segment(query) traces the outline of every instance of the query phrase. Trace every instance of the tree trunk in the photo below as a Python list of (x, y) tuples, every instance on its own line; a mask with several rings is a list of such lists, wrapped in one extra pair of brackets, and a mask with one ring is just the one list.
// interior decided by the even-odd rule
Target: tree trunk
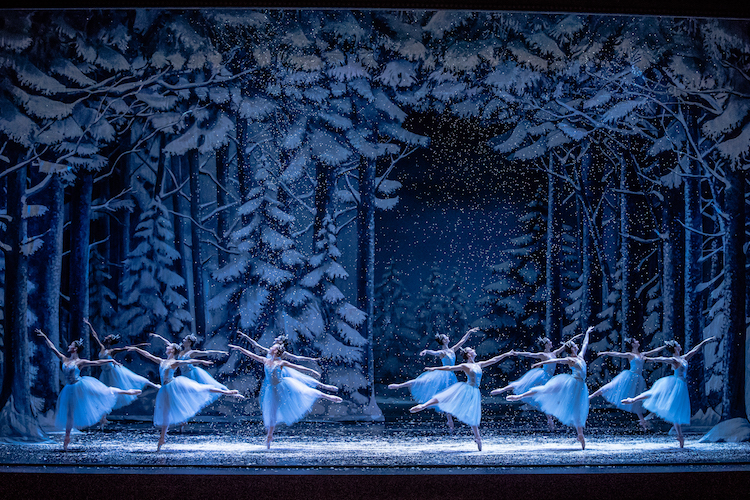
[[(45, 219), (45, 223), (48, 230), (44, 237), (43, 255), (45, 265), (41, 266), (41, 279), (39, 285), (41, 304), (39, 315), (40, 328), (45, 332), (54, 345), (60, 346), (60, 296), (62, 276), (63, 235), (64, 215), (64, 189), (62, 181), (56, 174), (50, 181), (46, 203), (49, 210)], [(59, 371), (60, 362), (58, 357), (43, 345), (39, 350), (41, 361), (37, 374), (37, 379), (47, 385), (48, 388), (43, 411), (53, 409), (60, 386)]]
[(23, 216), (27, 178), (27, 167), (23, 167), (8, 176), (8, 194), (7, 198), (9, 222), (7, 230), (10, 249), (6, 254), (5, 304), (4, 312), (5, 322), (4, 351), (5, 369), (2, 387), (0, 391), (0, 437), (9, 440), (36, 441), (44, 441), (48, 439), (38, 426), (30, 395), (31, 383), (31, 352), (27, 324), (28, 294), (27, 280), (28, 266), (28, 257), (23, 254), (27, 223)]
[[(697, 290), (698, 285), (702, 282), (702, 267), (700, 263), (703, 242), (700, 234), (703, 230), (702, 219), (700, 208), (700, 177), (701, 171), (699, 162), (691, 161), (685, 176), (683, 189), (685, 213), (684, 248), (683, 310), (685, 345), (686, 352), (702, 341), (703, 336), (701, 321), (701, 297)], [(705, 366), (703, 356), (693, 357), (688, 366), (687, 379), (691, 403), (691, 407), (695, 409), (705, 409), (708, 403), (705, 391)]]
[(682, 214), (678, 207), (682, 206), (679, 190), (667, 187), (663, 192), (664, 200), (661, 232), (667, 236), (662, 242), (663, 257), (662, 264), (662, 296), (663, 302), (662, 331), (667, 337), (671, 336), (682, 344), (685, 338), (684, 321), (684, 288), (682, 284), (683, 272), (683, 231), (679, 223), (682, 218)]
[(745, 293), (745, 256), (744, 252), (745, 234), (745, 199), (744, 178), (742, 170), (735, 170), (726, 173), (727, 184), (724, 194), (726, 219), (723, 242), (723, 250), (725, 262), (724, 287), (725, 339), (724, 361), (726, 378), (724, 382), (722, 409), (722, 420), (739, 417), (746, 418), (744, 395), (745, 394), (746, 326)]
[[(624, 343), (624, 339), (633, 337), (637, 319), (634, 314), (633, 301), (635, 297), (634, 290), (635, 286), (633, 273), (632, 242), (630, 236), (633, 229), (630, 219), (632, 211), (629, 190), (627, 161), (623, 159), (620, 165), (620, 225), (621, 242), (620, 246), (621, 270), (621, 294), (620, 298), (621, 324), (621, 338)], [(621, 348), (625, 349), (623, 344)]]
[(318, 235), (323, 226), (323, 221), (328, 211), (328, 205), (331, 196), (332, 176), (332, 168), (320, 161), (316, 161), (316, 178), (317, 184), (315, 190), (315, 214), (313, 228), (313, 254), (317, 253), (315, 246)]
[[(555, 345), (561, 341), (563, 322), (563, 312), (561, 294), (562, 277), (561, 260), (561, 228), (562, 224), (560, 212), (561, 197), (558, 177), (549, 173), (548, 179), (547, 222), (546, 253), (546, 283), (547, 289), (546, 306), (545, 334)], [(548, 169), (555, 171), (555, 165), (550, 155)]]
[(87, 171), (82, 171), (78, 175), (72, 189), (71, 208), (71, 230), (70, 275), (70, 330), (69, 342), (81, 338), (84, 344), (84, 353), (82, 357), (88, 357), (91, 353), (90, 333), (88, 327), (82, 320), (89, 317), (89, 266), (90, 244), (90, 225), (93, 184), (93, 174)]
[[(194, 311), (193, 305), (194, 295), (192, 292), (192, 281), (190, 278), (191, 273), (189, 267), (191, 261), (186, 242), (188, 230), (187, 229), (188, 225), (184, 216), (187, 211), (185, 208), (185, 202), (181, 190), (175, 192), (172, 196), (172, 206), (173, 210), (177, 215), (173, 216), (174, 239), (174, 245), (180, 256), (178, 273), (185, 279), (185, 286), (189, 302), (189, 310)], [(184, 164), (188, 162), (184, 156), (170, 156), (170, 168), (177, 184), (179, 186), (184, 178), (186, 169)]]
[[(230, 198), (228, 194), (229, 185), (228, 164), (228, 146), (223, 146), (216, 151), (215, 159), (216, 165), (216, 175), (219, 186), (217, 186), (217, 207), (220, 211), (217, 218), (217, 234), (219, 238), (219, 242), (222, 248), (227, 248), (229, 239), (228, 232), (230, 225), (232, 212), (221, 207), (226, 207), (229, 203)], [(224, 267), (229, 261), (229, 254), (221, 248), (218, 252), (218, 268)]]
[(357, 297), (359, 309), (366, 313), (363, 335), (368, 341), (364, 357), (364, 366), (369, 385), (370, 397), (369, 409), (371, 417), (378, 420), (382, 419), (382, 413), (376, 404), (374, 381), (373, 333), (374, 305), (374, 267), (375, 245), (375, 187), (376, 167), (374, 161), (369, 160), (362, 156), (359, 165), (359, 184), (360, 202), (357, 215), (357, 240), (358, 244), (357, 263)]
[(192, 219), (191, 228), (191, 244), (193, 279), (194, 314), (196, 329), (195, 333), (200, 337), (204, 337), (206, 332), (206, 311), (205, 286), (203, 272), (203, 255), (200, 237), (202, 230), (198, 225), (201, 216), (200, 211), (201, 198), (200, 181), (200, 157), (197, 150), (193, 150), (188, 153), (191, 198), (190, 196), (190, 214)]
[[(584, 331), (596, 321), (596, 311), (601, 308), (602, 286), (602, 270), (597, 258), (596, 240), (594, 236), (596, 228), (590, 227), (598, 222), (594, 214), (583, 213), (581, 228), (581, 237), (582, 285), (580, 323), (581, 331)], [(591, 205), (590, 201), (599, 196), (600, 188), (591, 153), (587, 153), (582, 159), (581, 165), (582, 189), (581, 211), (586, 212)]]

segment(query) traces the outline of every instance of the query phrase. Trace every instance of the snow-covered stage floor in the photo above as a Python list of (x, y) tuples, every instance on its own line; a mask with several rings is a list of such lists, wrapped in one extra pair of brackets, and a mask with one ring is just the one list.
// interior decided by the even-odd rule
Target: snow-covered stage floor
[(750, 481), (750, 443), (698, 443), (700, 435), (688, 434), (685, 449), (678, 448), (676, 439), (666, 432), (667, 428), (657, 422), (653, 431), (644, 432), (627, 422), (621, 425), (592, 425), (587, 428), (586, 450), (581, 450), (573, 431), (564, 427), (549, 433), (540, 419), (534, 422), (485, 421), (482, 425), (483, 450), (478, 452), (469, 428), (460, 424), (451, 435), (443, 420), (436, 417), (369, 424), (302, 422), (290, 427), (280, 427), (270, 450), (266, 449), (263, 423), (192, 422), (181, 432), (174, 428), (161, 452), (155, 452), (159, 432), (147, 423), (113, 422), (103, 431), (93, 428), (74, 435), (68, 452), (62, 452), (62, 434), (53, 432), (51, 444), (0, 444), (0, 498), (10, 498), (2, 492), (23, 493), (17, 498), (48, 498), (52, 492), (78, 498), (161, 498), (292, 498), (300, 500), (343, 498), (371, 499), (416, 498), (535, 498), (606, 498), (611, 499), (656, 498), (691, 498), (698, 493), (715, 498), (734, 498), (735, 491), (745, 491)]

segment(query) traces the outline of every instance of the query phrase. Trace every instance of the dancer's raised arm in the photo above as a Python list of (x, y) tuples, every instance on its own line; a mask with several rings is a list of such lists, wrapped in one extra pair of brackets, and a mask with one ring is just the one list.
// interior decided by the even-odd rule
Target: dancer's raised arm
[[(282, 357), (286, 357), (295, 361), (302, 362), (300, 361), (316, 362), (320, 360), (320, 358), (308, 357), (299, 355), (295, 355), (286, 351), (285, 351)], [(257, 349), (268, 355), (269, 349), (263, 346), (249, 336), (238, 330), (237, 332), (239, 335), (247, 340)]]
[(59, 351), (46, 335), (40, 329), (36, 329), (35, 332), (37, 336), (42, 337), (45, 341), (47, 345), (60, 359), (64, 361), (69, 359)]
[[(139, 353), (140, 354), (147, 359), (155, 363), (159, 364), (164, 360), (138, 347), (134, 346), (129, 346), (124, 348), (125, 350)], [(152, 334), (155, 335), (157, 334)]]
[(594, 331), (595, 328), (592, 326), (586, 330), (582, 344), (578, 354), (580, 358), (584, 358), (585, 355), (589, 344), (590, 334), (590, 333)]
[(97, 366), (101, 366), (107, 364), (121, 364), (113, 359), (109, 358), (110, 359), (90, 360), (80, 358), (77, 365), (81, 368), (86, 367)]
[(229, 355), (228, 351), (214, 350), (195, 350), (191, 349), (182, 353), (183, 356), (192, 357), (190, 358), (196, 357), (200, 357), (207, 356), (213, 354)]
[(683, 356), (685, 360), (689, 360), (690, 359), (706, 344), (710, 342), (718, 341), (718, 338), (714, 336), (707, 339), (705, 339)]
[(246, 349), (236, 345), (228, 344), (228, 347), (233, 350), (236, 350), (244, 354), (254, 360), (263, 363), (265, 363), (266, 358), (258, 355)]
[[(562, 352), (565, 351), (567, 342), (562, 344), (559, 348), (551, 352), (556, 356), (560, 356), (558, 355)], [(569, 341), (574, 341), (580, 337), (582, 337), (585, 333), (581, 333), (576, 335), (569, 339)]]
[(88, 318), (83, 318), (83, 322), (89, 327), (91, 335), (95, 340), (99, 346), (101, 352), (107, 350), (99, 338), (98, 335), (93, 326), (89, 321)]
[(508, 357), (512, 356), (516, 354), (513, 350), (504, 353), (496, 356), (487, 360), (476, 363), (482, 368), (490, 366), (499, 362)]
[(573, 358), (566, 357), (564, 358), (556, 358), (548, 359), (535, 363), (530, 367), (534, 368), (538, 368), (544, 365), (551, 364), (561, 364), (570, 365), (574, 363)]
[(167, 345), (172, 344), (172, 341), (171, 341), (160, 335), (155, 333), (150, 333), (149, 336), (157, 338), (165, 342)]
[(467, 331), (461, 339), (453, 346), (449, 348), (455, 352), (466, 342), (471, 335), (473, 333), (480, 330), (478, 326)]

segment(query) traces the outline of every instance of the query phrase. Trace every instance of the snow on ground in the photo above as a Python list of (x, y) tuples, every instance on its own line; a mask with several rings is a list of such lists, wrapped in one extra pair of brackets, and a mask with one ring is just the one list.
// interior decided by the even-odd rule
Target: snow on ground
[(699, 441), (700, 434), (688, 435), (684, 450), (678, 447), (676, 439), (662, 429), (646, 432), (623, 433), (592, 429), (587, 430), (586, 450), (581, 450), (572, 430), (563, 428), (552, 432), (544, 430), (529, 431), (487, 426), (483, 429), (483, 451), (478, 451), (468, 427), (459, 425), (453, 434), (449, 433), (442, 421), (354, 424), (302, 422), (291, 427), (280, 427), (270, 450), (265, 447), (265, 431), (260, 423), (190, 423), (183, 432), (172, 430), (161, 452), (155, 452), (159, 432), (148, 424), (112, 423), (104, 432), (93, 429), (74, 434), (68, 453), (62, 453), (62, 433), (52, 433), (53, 443), (36, 445), (0, 444), (0, 464), (12, 469), (19, 466), (50, 466), (154, 468), (290, 468), (456, 468), (489, 468), (495, 470), (506, 468), (533, 468), (642, 467), (730, 466), (750, 470), (750, 443), (707, 443)]

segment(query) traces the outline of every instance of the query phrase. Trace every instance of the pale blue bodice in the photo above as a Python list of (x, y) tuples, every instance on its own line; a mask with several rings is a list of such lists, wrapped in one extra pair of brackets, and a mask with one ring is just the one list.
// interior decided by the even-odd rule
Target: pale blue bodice
[[(115, 363), (108, 363), (101, 365), (101, 369), (104, 371), (108, 371), (112, 369), (114, 364)], [(105, 354), (105, 355), (100, 357), (100, 359), (113, 359), (113, 357), (109, 354)]]
[(468, 385), (478, 388), (480, 384), (482, 375), (482, 369), (477, 363), (473, 363), (469, 365), (470, 369), (467, 373), (467, 381)]
[(271, 364), (267, 363), (264, 365), (264, 369), (266, 380), (268, 381), (273, 385), (277, 384), (281, 381), (283, 377), (282, 372), (282, 366), (279, 364)]
[(631, 359), (629, 365), (629, 370), (639, 375), (641, 375), (643, 371), (645, 360), (639, 357), (634, 357), (636, 358)]
[(451, 366), (455, 365), (456, 356), (454, 352), (451, 350), (446, 351), (443, 351), (443, 356), (441, 357), (441, 361), (443, 366)]
[(579, 358), (576, 358), (575, 363), (571, 367), (571, 374), (574, 378), (578, 380), (585, 381), (587, 370), (585, 361)]
[[(186, 374), (188, 373), (194, 368), (192, 364), (185, 364), (180, 366), (181, 373)], [(184, 355), (178, 355), (177, 359), (182, 360), (187, 360), (191, 359), (190, 356), (182, 354)]]
[(62, 366), (62, 370), (66, 385), (74, 384), (80, 380), (80, 370), (77, 365), (70, 365), (64, 363)]
[(542, 368), (547, 376), (552, 377), (554, 374), (556, 367), (557, 366), (553, 363), (549, 363), (542, 366)]
[(680, 365), (676, 368), (673, 368), (675, 376), (684, 380), (686, 379), (686, 372), (688, 364), (686, 360), (682, 359), (679, 359), (678, 361)]
[(161, 363), (159, 367), (159, 372), (160, 376), (161, 384), (164, 385), (170, 382), (174, 379), (174, 375), (175, 369), (170, 367), (165, 363)]

